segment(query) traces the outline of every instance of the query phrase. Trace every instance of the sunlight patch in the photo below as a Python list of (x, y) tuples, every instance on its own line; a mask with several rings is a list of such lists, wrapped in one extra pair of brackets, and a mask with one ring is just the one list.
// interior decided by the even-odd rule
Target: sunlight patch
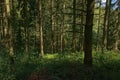
[(46, 54), (44, 58), (51, 59), (57, 58), (55, 57), (59, 54)]

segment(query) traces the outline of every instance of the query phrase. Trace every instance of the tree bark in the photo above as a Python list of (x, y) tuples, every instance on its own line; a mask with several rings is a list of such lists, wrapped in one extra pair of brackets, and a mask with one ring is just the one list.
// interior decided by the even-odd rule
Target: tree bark
[(75, 52), (76, 48), (76, 0), (73, 0), (73, 21), (72, 30), (73, 34), (72, 39), (72, 51)]
[(104, 22), (103, 35), (103, 48), (107, 50), (108, 50), (108, 46), (109, 38), (109, 25), (110, 19), (109, 21), (110, 15), (109, 17), (110, 13), (110, 10), (111, 0), (106, 0), (106, 6), (105, 11)]
[(42, 20), (43, 22), (42, 13), (42, 0), (38, 0), (39, 10), (39, 25), (40, 37), (40, 54), (42, 58), (44, 56), (43, 43), (43, 31)]
[(97, 41), (96, 50), (99, 51), (100, 41), (99, 36), (100, 32), (100, 28), (101, 18), (101, 0), (99, 0), (99, 16), (98, 23), (97, 36)]
[(88, 66), (92, 66), (92, 34), (93, 24), (94, 10), (94, 0), (87, 0), (87, 5), (86, 3), (87, 9), (86, 20), (86, 24), (84, 34), (85, 37), (84, 42), (84, 64)]
[(60, 43), (61, 51), (62, 53), (64, 50), (64, 24), (65, 26), (64, 20), (65, 18), (64, 13), (65, 7), (65, 3), (63, 3), (63, 8), (62, 15), (62, 19), (61, 23), (62, 21), (61, 26), (61, 37), (60, 35), (61, 39)]
[(84, 40), (84, 30), (85, 18), (85, 12), (83, 12), (85, 9), (85, 0), (82, 0), (82, 7), (83, 11), (81, 13), (82, 17), (81, 15), (81, 23), (80, 30), (79, 43), (79, 49), (82, 53), (83, 50)]
[(27, 6), (27, 0), (23, 0), (24, 4), (23, 2), (24, 6), (23, 8), (24, 10), (24, 23), (25, 27), (24, 25), (25, 35), (25, 52), (28, 53), (29, 49), (29, 41), (28, 37), (29, 39), (28, 33), (29, 35), (28, 30), (28, 15), (27, 11), (28, 13)]
[(120, 35), (119, 37), (120, 29), (120, 12), (118, 8), (118, 22), (116, 24), (117, 30), (116, 28), (116, 33), (113, 35), (115, 35), (115, 39), (114, 48), (115, 52), (118, 52), (119, 50), (118, 45), (119, 47), (120, 41)]
[(55, 25), (54, 20), (54, 14), (53, 10), (54, 0), (50, 0), (50, 4), (51, 12), (51, 50), (53, 54), (55, 51), (55, 30), (54, 23)]

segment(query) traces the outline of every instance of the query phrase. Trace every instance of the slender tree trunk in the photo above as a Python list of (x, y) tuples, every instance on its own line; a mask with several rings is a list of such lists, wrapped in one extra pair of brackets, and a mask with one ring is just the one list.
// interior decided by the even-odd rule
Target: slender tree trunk
[(56, 33), (55, 38), (55, 52), (58, 52), (60, 48), (59, 47), (59, 41), (60, 39), (59, 38), (60, 26), (58, 14), (59, 10), (59, 0), (56, 0), (55, 4), (56, 4), (55, 10), (56, 8), (55, 13), (55, 35)]
[(119, 50), (119, 48), (118, 47), (120, 43), (120, 35), (119, 37), (120, 29), (120, 12), (118, 8), (118, 21), (116, 25), (117, 29), (116, 34), (114, 34), (115, 36), (115, 40), (114, 49), (117, 53)]
[(12, 37), (12, 28), (10, 24), (10, 4), (9, 0), (5, 0), (6, 10), (6, 21), (7, 25), (6, 23), (7, 28), (6, 32), (7, 30), (7, 36), (9, 36), (9, 40), (8, 37), (6, 37), (8, 45), (9, 51), (9, 53), (12, 57), (13, 55), (13, 50)]
[[(1, 44), (2, 36), (2, 19), (0, 17), (0, 42)], [(0, 13), (1, 15), (1, 11)], [(1, 5), (0, 4), (0, 6), (1, 6)]]
[(35, 52), (40, 52), (38, 51), (37, 40), (37, 36), (36, 31), (37, 33), (37, 25), (38, 27), (37, 23), (38, 25), (37, 19), (37, 15), (35, 19), (36, 20), (35, 23), (35, 31), (34, 36), (35, 34), (34, 41), (34, 48)]
[(80, 34), (79, 39), (79, 44), (80, 42), (79, 47), (80, 51), (83, 51), (84, 39), (84, 30), (85, 18), (85, 12), (83, 12), (85, 9), (85, 0), (82, 0), (82, 8), (83, 10), (81, 14), (82, 14), (81, 19)]
[(3, 15), (2, 17), (3, 13), (3, 4), (2, 6), (3, 1), (1, 0), (0, 3), (1, 3), (0, 6), (1, 6), (0, 9), (0, 43), (2, 43), (3, 35), (2, 29), (3, 25)]
[(54, 53), (55, 43), (55, 35), (54, 34), (55, 32), (54, 23), (55, 25), (54, 20), (54, 15), (53, 10), (54, 0), (50, 0), (50, 8), (51, 12), (50, 10), (51, 14), (51, 49), (52, 53)]
[(85, 37), (84, 42), (84, 64), (88, 66), (92, 66), (92, 34), (93, 24), (94, 10), (94, 2), (95, 4), (94, 0), (87, 0), (87, 5), (86, 3), (87, 9), (86, 20), (86, 24), (84, 34)]
[(8, 48), (8, 38), (7, 40), (8, 32), (9, 31), (8, 28), (9, 28), (8, 25), (8, 17), (10, 13), (10, 9), (8, 5), (9, 3), (9, 1), (5, 0), (4, 1), (4, 3), (3, 4), (5, 8), (4, 7), (3, 14), (3, 20), (4, 18), (3, 22), (4, 20), (3, 31), (4, 41), (4, 45), (7, 50)]
[(14, 56), (13, 47), (13, 39), (12, 30), (12, 26), (10, 24), (10, 15), (11, 17), (10, 13), (11, 9), (10, 11), (10, 4), (9, 0), (5, 0), (6, 10), (6, 21), (7, 25), (6, 23), (7, 29), (7, 37), (6, 37), (8, 45), (9, 53), (10, 61), (11, 69), (13, 72), (14, 68), (13, 64), (14, 66), (14, 61), (13, 54)]
[(64, 14), (65, 4), (63, 2), (63, 8), (62, 15), (62, 19), (61, 32), (61, 42), (60, 40), (61, 44), (60, 42), (61, 52), (65, 51), (64, 50), (64, 24), (65, 26), (64, 22), (64, 18), (65, 18)]
[(115, 38), (114, 50), (117, 52), (119, 51), (118, 47), (119, 43), (119, 36), (117, 31)]
[(38, 0), (39, 10), (39, 27), (40, 31), (39, 29), (40, 33), (40, 54), (42, 58), (44, 56), (43, 43), (43, 31), (42, 20), (43, 22), (42, 13), (42, 0)]
[[(14, 44), (13, 36), (16, 34), (13, 33), (14, 31), (13, 27), (17, 27), (15, 26), (10, 25), (10, 53), (12, 54), (13, 53), (14, 55), (14, 47), (12, 46), (14, 46), (13, 42)], [(13, 23), (11, 23), (11, 24), (15, 24), (13, 22), (15, 21), (15, 16), (15, 12), (13, 12), (14, 14), (12, 14), (12, 11), (16, 10), (15, 9), (15, 0), (11, 0), (11, 15), (10, 17), (12, 17), (8, 20)], [(11, 21), (12, 20), (14, 21)]]
[(72, 51), (74, 52), (76, 49), (76, 0), (73, 0), (73, 22), (72, 29), (73, 33), (72, 40)]
[(4, 32), (4, 26), (5, 28), (4, 24), (4, 20), (5, 16), (4, 18), (5, 11), (4, 4), (4, 0), (1, 0), (0, 4), (1, 2), (0, 6), (1, 4), (1, 45), (5, 46), (4, 41), (5, 43), (4, 39), (5, 41)]
[(103, 49), (104, 47), (107, 51), (108, 49), (108, 40), (109, 34), (108, 36), (109, 30), (109, 19), (110, 15), (109, 17), (110, 13), (110, 10), (111, 0), (106, 0), (106, 6), (105, 11), (104, 22), (103, 35)]
[(112, 0), (109, 0), (108, 13), (108, 27), (107, 36), (108, 34), (107, 39), (107, 50), (110, 50), (111, 47), (110, 46), (111, 40), (110, 42), (110, 37), (109, 33), (110, 29), (108, 28), (110, 28), (111, 16), (110, 18), (111, 14), (111, 6)]
[(29, 34), (28, 31), (28, 15), (27, 10), (28, 12), (27, 7), (27, 0), (23, 0), (24, 4), (24, 8), (23, 6), (24, 12), (24, 23), (25, 27), (24, 25), (25, 35), (25, 52), (28, 53), (29, 49), (29, 43), (28, 45), (29, 41), (28, 37), (29, 39), (28, 34)]
[(97, 51), (99, 51), (100, 41), (99, 36), (100, 32), (100, 28), (101, 18), (101, 0), (99, 0), (99, 16), (98, 23), (97, 36), (97, 46), (96, 44)]
[(106, 6), (104, 19), (104, 24), (103, 37), (103, 45), (106, 50), (107, 48), (107, 29), (108, 31), (107, 25), (108, 21), (107, 23), (108, 19), (107, 21), (108, 17), (108, 0), (106, 0)]

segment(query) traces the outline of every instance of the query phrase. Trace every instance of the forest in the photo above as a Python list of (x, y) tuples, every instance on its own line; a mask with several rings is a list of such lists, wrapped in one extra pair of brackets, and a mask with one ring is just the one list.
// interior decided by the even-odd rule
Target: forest
[(0, 0), (0, 80), (119, 80), (120, 78), (120, 0)]

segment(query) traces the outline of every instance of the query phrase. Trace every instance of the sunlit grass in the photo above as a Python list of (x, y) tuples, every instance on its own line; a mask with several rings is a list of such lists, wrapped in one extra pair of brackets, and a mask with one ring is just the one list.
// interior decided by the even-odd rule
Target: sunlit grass
[(44, 59), (53, 59), (57, 58), (58, 54), (57, 53), (55, 54), (45, 54)]

